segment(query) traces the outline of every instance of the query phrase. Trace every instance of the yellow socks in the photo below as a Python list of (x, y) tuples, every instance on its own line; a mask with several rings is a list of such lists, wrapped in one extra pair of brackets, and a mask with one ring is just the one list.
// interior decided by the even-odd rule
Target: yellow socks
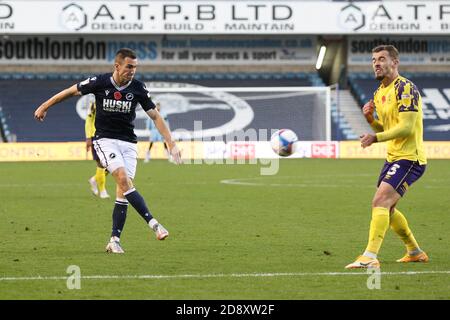
[(372, 219), (370, 225), (369, 239), (367, 247), (364, 255), (375, 259), (377, 255), (383, 241), (386, 232), (389, 227), (389, 209), (380, 207), (374, 207), (372, 210)]
[(99, 192), (101, 192), (105, 190), (106, 178), (106, 170), (102, 168), (97, 167), (95, 177), (98, 187)]
[(363, 255), (374, 259), (376, 258), (384, 238), (386, 232), (389, 227), (390, 226), (394, 232), (398, 234), (398, 235), (405, 244), (409, 255), (415, 255), (421, 252), (421, 250), (409, 227), (406, 219), (399, 210), (395, 209), (393, 213), (389, 216), (389, 209), (380, 207), (374, 207), (372, 210), (372, 219), (370, 225), (369, 239), (367, 247)]
[(406, 219), (402, 213), (398, 210), (396, 208), (390, 216), (390, 226), (398, 235), (405, 244), (408, 252), (411, 256), (418, 253), (421, 252), (420, 248), (409, 227)]

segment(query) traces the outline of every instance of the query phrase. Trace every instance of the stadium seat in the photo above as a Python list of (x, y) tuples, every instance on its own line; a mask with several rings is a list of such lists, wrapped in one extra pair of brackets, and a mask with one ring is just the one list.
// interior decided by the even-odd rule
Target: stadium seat
[(237, 78), (236, 74), (232, 73), (227, 73), (226, 75), (225, 73), (225, 78), (229, 80), (235, 80)]
[(8, 80), (12, 79), (12, 75), (8, 73), (1, 73), (0, 76), (0, 80)]
[[(287, 81), (302, 80), (296, 85), (305, 86), (313, 85), (316, 86), (324, 86), (323, 80), (316, 73), (296, 73), (292, 72), (286, 73), (247, 73), (243, 72), (241, 73), (140, 73), (136, 74), (136, 79), (147, 81), (161, 81), (194, 80), (198, 81), (215, 79), (218, 80), (266, 80), (270, 82), (272, 80), (287, 80)], [(57, 73), (53, 72), (51, 73), (0, 73), (0, 80), (57, 80), (80, 81), (89, 77), (93, 74), (75, 73)]]

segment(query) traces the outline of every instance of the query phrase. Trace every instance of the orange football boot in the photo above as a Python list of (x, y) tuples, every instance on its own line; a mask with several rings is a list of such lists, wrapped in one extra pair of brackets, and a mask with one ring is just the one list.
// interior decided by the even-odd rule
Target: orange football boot
[(403, 263), (416, 262), (428, 262), (429, 260), (429, 258), (426, 253), (422, 251), (422, 252), (416, 255), (409, 255), (408, 253), (403, 257), (395, 261)]

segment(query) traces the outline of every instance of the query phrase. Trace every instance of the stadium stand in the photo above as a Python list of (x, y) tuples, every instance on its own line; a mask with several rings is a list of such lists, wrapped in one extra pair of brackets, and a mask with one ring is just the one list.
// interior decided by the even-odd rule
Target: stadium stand
[[(321, 78), (316, 73), (299, 73), (295, 72), (285, 73), (198, 73), (165, 73), (159, 72), (157, 73), (137, 73), (136, 78), (143, 81), (179, 81), (183, 80), (196, 81), (200, 81), (205, 80), (212, 81), (211, 86), (217, 85), (224, 86), (246, 86), (245, 82), (236, 83), (237, 80), (252, 80), (248, 83), (251, 87), (256, 85), (255, 81), (259, 82), (263, 85), (268, 84), (267, 81), (278, 81), (275, 83), (271, 82), (270, 85), (283, 86), (326, 86)], [(0, 80), (69, 80), (76, 81), (83, 80), (93, 74), (74, 73), (0, 73)]]
[(1, 138), (0, 142), (10, 142), (11, 138), (10, 140), (11, 135), (7, 124), (6, 119), (4, 115), (2, 108), (0, 104), (0, 138)]
[(359, 124), (365, 124), (361, 121), (361, 114), (354, 99), (349, 90), (336, 90), (336, 94), (335, 99), (332, 99), (331, 107), (332, 127), (332, 136), (333, 140), (354, 140), (358, 138), (357, 132), (360, 132), (359, 128)]

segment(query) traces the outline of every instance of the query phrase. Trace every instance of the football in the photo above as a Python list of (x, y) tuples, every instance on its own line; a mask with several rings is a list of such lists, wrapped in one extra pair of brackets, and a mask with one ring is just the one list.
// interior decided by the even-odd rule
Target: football
[(271, 137), (271, 146), (274, 152), (282, 157), (286, 157), (291, 155), (294, 151), (294, 143), (299, 140), (297, 136), (292, 130), (286, 129), (282, 129), (275, 132)]

